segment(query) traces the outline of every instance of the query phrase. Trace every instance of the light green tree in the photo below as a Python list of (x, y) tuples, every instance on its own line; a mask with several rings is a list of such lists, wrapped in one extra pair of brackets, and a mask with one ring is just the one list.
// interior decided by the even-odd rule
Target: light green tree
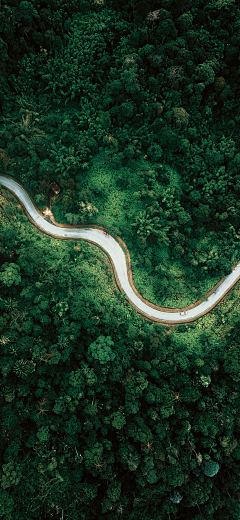
[(98, 360), (100, 364), (105, 364), (109, 361), (113, 361), (117, 355), (112, 351), (111, 347), (115, 345), (110, 336), (106, 337), (102, 335), (98, 337), (96, 341), (91, 344), (88, 349), (88, 354), (94, 358), (94, 359)]
[(0, 270), (0, 281), (5, 285), (9, 287), (13, 285), (13, 284), (18, 285), (19, 285), (21, 281), (20, 268), (17, 264), (13, 263), (9, 263), (5, 262), (2, 266)]

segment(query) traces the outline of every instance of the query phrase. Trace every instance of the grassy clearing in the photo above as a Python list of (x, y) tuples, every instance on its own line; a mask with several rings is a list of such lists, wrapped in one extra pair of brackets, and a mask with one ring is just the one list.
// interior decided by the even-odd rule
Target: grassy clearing
[[(92, 223), (103, 225), (110, 234), (118, 234), (126, 244), (131, 256), (135, 286), (142, 295), (153, 303), (166, 306), (177, 307), (187, 306), (202, 297), (218, 281), (219, 276), (212, 277), (207, 273), (198, 280), (197, 269), (187, 265), (185, 258), (174, 258), (171, 252), (171, 248), (163, 244), (145, 245), (140, 244), (135, 230), (131, 225), (140, 211), (145, 210), (146, 202), (135, 195), (144, 187), (144, 180), (139, 174), (139, 170), (146, 168), (146, 163), (143, 159), (138, 161), (138, 172), (124, 166), (115, 171), (105, 159), (105, 154), (98, 154), (94, 159), (92, 165), (85, 175), (74, 200), (73, 214), (79, 213), (78, 202), (85, 196), (99, 212), (87, 218), (84, 214), (81, 218), (81, 222)], [(52, 203), (52, 210), (57, 221), (64, 223), (68, 223), (65, 216), (67, 207), (62, 204), (64, 190)], [(180, 182), (178, 172), (171, 170), (170, 185), (177, 188)], [(161, 265), (161, 269), (155, 270), (156, 265)], [(147, 260), (143, 257), (147, 248)], [(165, 274), (168, 274), (168, 280), (165, 280)], [(166, 282), (167, 291), (163, 288)], [(147, 167), (152, 168), (149, 162)]]

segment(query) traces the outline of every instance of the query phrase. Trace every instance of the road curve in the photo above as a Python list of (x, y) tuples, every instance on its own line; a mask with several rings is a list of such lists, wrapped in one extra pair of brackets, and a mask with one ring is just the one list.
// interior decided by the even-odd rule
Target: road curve
[(106, 235), (102, 230), (91, 228), (70, 228), (58, 227), (46, 221), (38, 212), (34, 206), (29, 196), (19, 183), (5, 176), (0, 175), (0, 184), (12, 192), (19, 200), (24, 207), (29, 217), (40, 230), (56, 238), (72, 239), (77, 240), (86, 240), (101, 247), (108, 255), (112, 262), (117, 283), (129, 302), (134, 306), (137, 311), (151, 321), (163, 324), (179, 324), (194, 321), (215, 307), (236, 283), (240, 277), (240, 262), (235, 268), (224, 280), (212, 294), (203, 302), (189, 309), (186, 315), (180, 315), (180, 312), (174, 309), (166, 311), (153, 308), (140, 299), (134, 291), (129, 279), (125, 254), (118, 242), (110, 235)]

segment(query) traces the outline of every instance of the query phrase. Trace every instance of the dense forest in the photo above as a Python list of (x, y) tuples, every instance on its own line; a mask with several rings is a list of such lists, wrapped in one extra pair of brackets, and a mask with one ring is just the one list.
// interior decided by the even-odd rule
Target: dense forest
[[(75, 225), (92, 224), (104, 227), (108, 233), (123, 238), (130, 252), (135, 285), (140, 293), (154, 303), (177, 308), (199, 299), (240, 260), (240, 143), (239, 139), (240, 43), (240, 10), (235, 0), (0, 0), (0, 172), (20, 182), (40, 211), (46, 209), (52, 181), (58, 182), (60, 193), (51, 192), (51, 209), (57, 222)], [(240, 321), (240, 289), (238, 285), (216, 309), (193, 324), (168, 327), (154, 324), (139, 315), (116, 288), (107, 257), (101, 249), (84, 241), (58, 240), (43, 234), (30, 223), (18, 200), (5, 188), (0, 189), (0, 517), (4, 520), (118, 520), (240, 520)]]

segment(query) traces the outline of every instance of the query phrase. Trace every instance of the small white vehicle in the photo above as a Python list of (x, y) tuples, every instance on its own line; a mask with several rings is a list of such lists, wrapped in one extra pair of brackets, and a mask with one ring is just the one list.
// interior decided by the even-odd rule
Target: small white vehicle
[(187, 315), (187, 312), (185, 311), (181, 311), (183, 312), (180, 312), (181, 317), (182, 316)]

